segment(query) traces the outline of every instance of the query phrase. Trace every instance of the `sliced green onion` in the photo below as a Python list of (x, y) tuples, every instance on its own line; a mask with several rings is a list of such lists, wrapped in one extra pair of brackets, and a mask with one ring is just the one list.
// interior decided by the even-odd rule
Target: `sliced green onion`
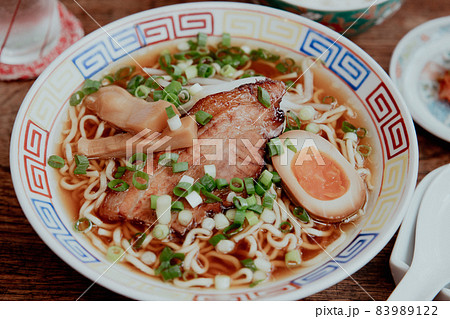
[(280, 231), (283, 233), (288, 233), (292, 230), (293, 226), (292, 225), (289, 221), (286, 221), (280, 224)]
[(223, 232), (223, 234), (229, 238), (243, 230), (242, 224), (234, 223), (224, 229)]
[(356, 150), (360, 155), (364, 157), (368, 157), (371, 153), (372, 151), (372, 147), (365, 145), (358, 145), (356, 149)]
[(171, 57), (170, 53), (165, 53), (160, 56), (158, 61), (162, 69), (167, 69), (171, 64)]
[(171, 211), (180, 211), (184, 210), (184, 204), (180, 201), (174, 201), (171, 205)]
[(64, 167), (65, 163), (64, 159), (59, 156), (55, 155), (51, 155), (48, 160), (47, 164), (53, 168), (59, 168), (57, 169)]
[(244, 182), (246, 191), (248, 195), (251, 195), (255, 194), (255, 188), (253, 178), (244, 178)]
[(131, 241), (132, 245), (135, 250), (138, 250), (142, 245), (147, 236), (145, 233), (137, 232), (133, 237)]
[(254, 194), (246, 198), (248, 208), (249, 207), (257, 204), (257, 201), (255, 196)]
[[(133, 171), (142, 170), (145, 166), (146, 161), (147, 159), (147, 155), (144, 153), (136, 153), (131, 156), (126, 164), (127, 171), (128, 170)], [(137, 161), (141, 161), (141, 163), (139, 164), (133, 164), (137, 162)]]
[(180, 102), (177, 94), (173, 93), (169, 93), (165, 95), (163, 99), (168, 102), (176, 106), (176, 107), (180, 106), (181, 103)]
[(310, 219), (309, 215), (306, 210), (302, 207), (295, 207), (293, 211), (293, 215), (303, 222), (305, 223), (309, 223)]
[(197, 35), (197, 45), (200, 47), (205, 47), (207, 43), (207, 39), (208, 37), (205, 33), (199, 32)]
[(179, 157), (179, 154), (175, 153), (165, 153), (159, 156), (158, 163), (159, 165), (169, 167), (173, 166), (173, 164), (177, 162)]
[(262, 280), (258, 280), (253, 282), (248, 286), (251, 288), (255, 287), (256, 286), (262, 282), (264, 281), (264, 279), (260, 279)]
[(74, 225), (74, 229), (79, 232), (85, 233), (90, 231), (91, 230), (93, 225), (91, 221), (87, 218), (81, 218), (77, 220)]
[(155, 195), (151, 195), (151, 209), (152, 209), (156, 210), (157, 204), (157, 200), (159, 196)]
[(205, 188), (200, 182), (196, 182), (193, 186), (193, 191), (194, 191), (200, 194), (201, 190)]
[(129, 186), (124, 180), (120, 179), (115, 179), (111, 181), (106, 185), (110, 188), (110, 189), (117, 192), (121, 192), (126, 190), (130, 187)]
[(170, 66), (166, 68), (167, 73), (175, 80), (179, 78), (183, 72), (183, 71), (179, 66), (175, 65), (170, 65)]
[(286, 112), (286, 127), (284, 131), (285, 132), (293, 130), (300, 130), (301, 124), (301, 122), (295, 113), (291, 111), (287, 111), (289, 112)]
[(218, 178), (220, 179), (216, 179), (216, 181), (215, 181), (217, 189), (223, 189), (227, 187), (228, 187), (229, 184), (226, 179)]
[(208, 174), (206, 174), (200, 178), (199, 181), (205, 188), (208, 192), (209, 192), (213, 191), (216, 187), (215, 180)]
[(162, 276), (164, 281), (168, 281), (172, 280), (176, 278), (182, 277), (182, 275), (180, 265), (173, 265), (162, 271), (161, 270), (161, 274)]
[(261, 205), (255, 204), (257, 205), (250, 206), (249, 205), (248, 210), (252, 211), (258, 214), (261, 214), (265, 208)]
[(362, 128), (358, 128), (356, 132), (356, 136), (357, 135), (359, 139), (361, 139), (367, 136), (368, 131), (366, 130), (368, 129)]
[(84, 97), (85, 96), (83, 92), (82, 91), (78, 91), (73, 94), (72, 95), (69, 101), (70, 106), (76, 106), (80, 104)]
[(153, 237), (154, 237), (161, 240), (165, 238), (169, 235), (169, 229), (167, 225), (161, 224), (159, 224), (155, 226), (152, 232)]
[(305, 126), (305, 130), (312, 133), (317, 134), (320, 132), (320, 128), (318, 124), (314, 123), (308, 123), (306, 127)]
[(273, 206), (275, 195), (269, 194), (271, 193), (266, 193), (264, 196), (262, 206), (263, 204), (263, 208), (264, 207), (272, 209), (273, 207)]
[(82, 93), (83, 92), (85, 96), (89, 95), (98, 91), (101, 86), (101, 82), (99, 81), (88, 79), (86, 79), (82, 89)]
[(164, 91), (160, 90), (157, 90), (153, 92), (153, 100), (156, 101), (162, 100), (164, 96)]
[[(230, 189), (235, 192), (242, 192), (244, 189), (244, 183), (242, 179), (238, 178), (234, 177), (236, 178), (232, 178), (230, 182)], [(236, 184), (240, 185), (238, 186), (234, 185)]]
[(255, 191), (257, 195), (262, 196), (264, 195), (266, 191), (262, 185), (257, 182), (255, 186)]
[(124, 250), (120, 247), (116, 246), (110, 246), (107, 251), (106, 258), (110, 261), (114, 263), (120, 261), (122, 258), (124, 254)]
[(296, 148), (293, 144), (289, 138), (286, 138), (284, 142), (285, 146), (290, 150), (295, 153), (297, 153), (297, 149)]
[(121, 166), (119, 167), (118, 167), (116, 172), (114, 176), (114, 178), (119, 179), (117, 178), (121, 178), (124, 174), (126, 170), (126, 167)]
[(213, 117), (212, 115), (208, 113), (201, 110), (200, 110), (196, 112), (195, 116), (196, 122), (200, 124), (201, 125), (206, 125)]
[(134, 94), (136, 93), (134, 93), (139, 86), (145, 83), (146, 80), (145, 79), (142, 75), (136, 75), (130, 79), (127, 83), (127, 89), (130, 93)]
[(233, 203), (235, 207), (239, 210), (241, 209), (244, 210), (249, 206), (247, 200), (239, 196), (235, 196), (233, 199)]
[(206, 202), (211, 203), (218, 202), (222, 202), (222, 199), (219, 197), (210, 192), (209, 193), (206, 189), (202, 189), (201, 191), (203, 195), (207, 198)]
[(221, 75), (228, 78), (232, 78), (236, 72), (237, 70), (232, 66), (228, 64), (221, 68), (220, 73)]
[[(132, 182), (135, 187), (140, 190), (144, 190), (148, 188), (149, 176), (148, 174), (142, 171), (135, 171), (133, 174), (132, 178)], [(144, 179), (145, 181), (145, 183), (141, 183), (136, 180), (139, 178)]]
[(258, 85), (258, 90), (257, 97), (258, 95), (258, 100), (261, 104), (267, 108), (270, 108), (271, 104), (270, 96), (268, 92), (263, 88), (259, 86)]
[(253, 272), (257, 270), (257, 269), (254, 263), (253, 259), (243, 259), (245, 260), (241, 260), (240, 263), (241, 263), (243, 267), (247, 268), (253, 271)]
[(284, 150), (280, 139), (278, 137), (270, 140), (270, 141), (275, 148), (276, 148), (277, 155), (282, 155), (284, 152)]
[(199, 77), (208, 78), (215, 75), (215, 70), (213, 66), (205, 64), (200, 64), (197, 66), (198, 70), (198, 75)]
[(343, 121), (342, 126), (342, 131), (346, 133), (353, 132), (351, 133), (355, 133), (357, 130), (355, 126), (350, 123), (346, 121)]
[(86, 174), (86, 171), (89, 165), (89, 161), (87, 157), (83, 155), (78, 155), (78, 154), (74, 156), (76, 165), (76, 167), (74, 170), (74, 174)]
[[(322, 103), (327, 104), (335, 103), (336, 101), (335, 97), (331, 96), (326, 96), (322, 99)], [(331, 101), (331, 102), (329, 101), (330, 99)]]
[(258, 217), (256, 215), (253, 211), (246, 211), (245, 216), (247, 220), (249, 225), (252, 226), (258, 223), (259, 221)]
[(144, 99), (146, 99), (151, 92), (151, 89), (148, 87), (144, 85), (139, 85), (134, 92), (134, 95), (139, 98)]
[(183, 90), (182, 89), (178, 95), (178, 97), (179, 99), (182, 104), (186, 103), (191, 100), (191, 96), (188, 90), (184, 89)]
[(127, 66), (119, 69), (115, 74), (115, 80), (118, 81), (119, 81), (128, 77), (134, 72), (135, 68), (135, 66)]
[(273, 171), (272, 174), (273, 175), (272, 180), (273, 183), (277, 184), (281, 182), (281, 178), (279, 174), (277, 172)]
[(300, 252), (297, 250), (293, 250), (286, 253), (285, 258), (285, 262), (287, 267), (290, 267), (299, 265), (301, 263), (301, 259)]
[(113, 84), (114, 82), (115, 81), (113, 76), (111, 75), (105, 75), (100, 82), (101, 82), (102, 86), (107, 86)]
[(267, 144), (268, 152), (269, 157), (272, 157), (278, 155), (278, 149), (276, 145), (271, 141), (270, 140)]
[(285, 82), (286, 89), (287, 91), (289, 90), (294, 86), (295, 82), (291, 80), (289, 80)]
[[(160, 87), (160, 86), (156, 81), (156, 79), (163, 78), (160, 76), (151, 76), (146, 80), (144, 85), (152, 89), (159, 89)], [(163, 92), (162, 90), (161, 92)]]
[(211, 238), (210, 238), (208, 242), (213, 246), (215, 246), (222, 240), (224, 240), (228, 238), (224, 235), (222, 234), (218, 234), (216, 235)]
[(304, 107), (299, 111), (299, 119), (302, 121), (309, 121), (313, 119), (316, 113), (316, 110), (311, 106), (308, 105)]
[(269, 171), (268, 170), (264, 170), (261, 174), (258, 180), (258, 184), (262, 185), (266, 190), (269, 189), (272, 183), (273, 174)]
[(170, 119), (176, 116), (177, 115), (174, 110), (173, 107), (174, 106), (167, 106), (169, 107), (165, 108), (166, 113), (169, 119)]
[(188, 162), (180, 162), (178, 163), (174, 163), (172, 167), (173, 174), (174, 173), (178, 173), (182, 172), (187, 171), (189, 167), (188, 166)]
[(186, 182), (181, 182), (177, 184), (173, 190), (174, 195), (178, 197), (185, 197), (190, 194), (191, 191), (192, 193), (192, 186), (190, 183)]
[(283, 63), (279, 63), (276, 65), (276, 69), (282, 73), (286, 73), (288, 71), (288, 67)]
[(223, 33), (222, 36), (222, 41), (221, 43), (223, 47), (230, 47), (231, 45), (231, 37), (229, 33)]
[(197, 66), (193, 65), (192, 65), (185, 69), (185, 74), (187, 79), (189, 80), (198, 76), (198, 71)]
[(169, 85), (165, 87), (164, 91), (166, 92), (164, 93), (172, 93), (178, 95), (182, 89), (182, 86), (180, 82), (176, 81), (172, 81)]
[(243, 225), (245, 218), (245, 209), (237, 209), (234, 218), (234, 223), (236, 224)]

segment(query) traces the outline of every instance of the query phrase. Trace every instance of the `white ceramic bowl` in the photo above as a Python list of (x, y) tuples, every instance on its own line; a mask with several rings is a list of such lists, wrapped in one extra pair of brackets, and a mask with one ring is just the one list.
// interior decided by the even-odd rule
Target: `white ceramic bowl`
[[(400, 224), (415, 186), (418, 166), (418, 152), (415, 131), (408, 111), (389, 78), (377, 63), (353, 43), (343, 38), (333, 44), (339, 35), (326, 27), (296, 15), (262, 6), (224, 2), (206, 2), (171, 6), (143, 12), (121, 19), (88, 35), (59, 56), (37, 80), (25, 98), (17, 116), (11, 140), (11, 168), (15, 189), (21, 205), (28, 219), (38, 234), (54, 252), (75, 269), (92, 280), (118, 293), (137, 299), (299, 299), (320, 291), (342, 280), (362, 267), (374, 257), (391, 238)], [(332, 77), (352, 95), (358, 112), (362, 115), (373, 139), (374, 190), (367, 204), (367, 211), (360, 228), (345, 244), (332, 253), (333, 259), (278, 281), (256, 286), (222, 291), (195, 289), (181, 289), (149, 278), (120, 265), (108, 269), (110, 263), (80, 234), (74, 232), (71, 226), (73, 222), (66, 212), (66, 207), (59, 191), (55, 170), (46, 166), (46, 158), (55, 152), (55, 145), (60, 136), (62, 123), (66, 118), (69, 97), (86, 78), (98, 75), (113, 62), (120, 61), (126, 54), (123, 50), (137, 54), (143, 50), (174, 39), (194, 36), (199, 32), (220, 36), (224, 32), (229, 32), (236, 41), (256, 40), (290, 50), (292, 54), (320, 56)]]
[(345, 36), (352, 36), (366, 31), (375, 25), (379, 24), (399, 10), (404, 0), (380, 0), (376, 1), (370, 0), (262, 0), (261, 3), (266, 4), (291, 12), (296, 13), (325, 25), (334, 30), (340, 33), (345, 33)]

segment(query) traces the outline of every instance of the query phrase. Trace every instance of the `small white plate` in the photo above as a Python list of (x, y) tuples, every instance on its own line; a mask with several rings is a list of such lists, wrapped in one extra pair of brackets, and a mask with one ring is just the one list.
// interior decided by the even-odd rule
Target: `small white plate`
[[(395, 283), (398, 284), (409, 269), (412, 262), (415, 242), (415, 233), (417, 217), (421, 201), (426, 191), (433, 180), (437, 176), (448, 167), (450, 166), (450, 163), (437, 169), (428, 174), (419, 184), (416, 189), (399, 232), (390, 258), (390, 267)], [(445, 300), (450, 301), (450, 283), (436, 296), (435, 300)]]
[(390, 75), (394, 83), (402, 94), (415, 122), (431, 133), (450, 143), (450, 103), (438, 99), (438, 77), (450, 68), (450, 16), (441, 18), (432, 20), (417, 27), (408, 33), (398, 44), (391, 59), (390, 68)]

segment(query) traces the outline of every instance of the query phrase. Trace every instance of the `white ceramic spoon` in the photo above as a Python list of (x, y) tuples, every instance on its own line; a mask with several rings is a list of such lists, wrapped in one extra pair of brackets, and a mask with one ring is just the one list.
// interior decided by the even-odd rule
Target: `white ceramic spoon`
[(450, 167), (448, 167), (432, 181), (423, 198), (420, 207), (416, 228), (415, 246), (413, 260), (410, 268), (391, 295), (388, 300), (392, 301), (407, 300), (432, 300), (445, 285), (450, 282)]

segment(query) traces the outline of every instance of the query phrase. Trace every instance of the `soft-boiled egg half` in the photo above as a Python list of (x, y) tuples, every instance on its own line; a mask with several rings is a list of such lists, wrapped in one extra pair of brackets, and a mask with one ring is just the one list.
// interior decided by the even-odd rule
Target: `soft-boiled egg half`
[(272, 157), (274, 167), (281, 177), (284, 189), (289, 195), (294, 203), (303, 207), (313, 216), (320, 220), (331, 222), (340, 222), (355, 213), (364, 205), (366, 198), (366, 187), (354, 168), (332, 144), (320, 136), (303, 130), (291, 130), (279, 136), (283, 150), (282, 154)]

